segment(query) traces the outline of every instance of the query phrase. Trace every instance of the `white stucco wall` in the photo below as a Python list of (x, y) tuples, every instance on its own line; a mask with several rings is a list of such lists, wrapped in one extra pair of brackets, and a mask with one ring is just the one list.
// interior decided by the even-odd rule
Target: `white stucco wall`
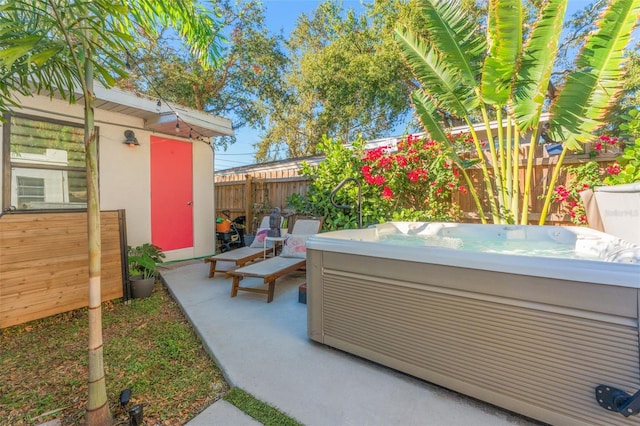
[[(127, 244), (136, 245), (151, 241), (150, 149), (150, 135), (154, 135), (185, 141), (190, 139), (143, 130), (144, 123), (141, 118), (97, 109), (95, 113), (96, 124), (99, 128), (99, 144), (100, 196), (101, 210), (113, 210), (122, 209), (126, 210)], [(203, 256), (214, 253), (214, 229), (215, 225), (213, 183), (213, 154), (210, 147), (203, 142), (192, 141), (193, 145), (194, 215), (194, 247), (166, 252), (167, 260), (186, 259)], [(82, 123), (83, 105), (70, 105), (64, 101), (37, 96), (20, 99), (23, 108), (15, 112), (70, 122)], [(124, 144), (124, 132), (127, 128), (134, 131), (140, 145), (132, 148)], [(0, 172), (0, 188), (2, 183), (3, 176)]]
[(204, 143), (195, 143), (193, 147), (193, 167), (194, 223), (194, 230), (198, 230), (194, 235), (194, 257), (202, 256), (214, 253), (215, 222), (213, 166), (214, 160), (214, 153), (210, 146)]

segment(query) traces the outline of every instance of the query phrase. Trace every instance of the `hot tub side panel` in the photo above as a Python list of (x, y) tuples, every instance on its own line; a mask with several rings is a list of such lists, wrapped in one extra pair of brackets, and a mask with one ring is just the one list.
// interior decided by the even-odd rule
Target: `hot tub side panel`
[(594, 388), (600, 384), (615, 386), (633, 395), (640, 387), (640, 371), (638, 347), (638, 309), (639, 297), (637, 289), (452, 267), (314, 250), (308, 250), (308, 333), (312, 339), (505, 408), (553, 424), (587, 424), (610, 425), (638, 424), (638, 417), (627, 418), (600, 408), (594, 400)]

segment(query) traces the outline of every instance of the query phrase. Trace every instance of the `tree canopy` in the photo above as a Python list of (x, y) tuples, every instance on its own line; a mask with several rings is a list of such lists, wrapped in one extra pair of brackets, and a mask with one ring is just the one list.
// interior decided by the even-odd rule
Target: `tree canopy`
[[(259, 1), (219, 0), (215, 6), (223, 21), (229, 42), (222, 51), (221, 67), (215, 70), (204, 70), (191, 55), (176, 48), (169, 32), (163, 32), (160, 37), (151, 37), (133, 53), (132, 77), (120, 84), (166, 99), (233, 119), (234, 128), (250, 127), (260, 132), (260, 141), (255, 145), (257, 162), (315, 154), (323, 135), (343, 141), (354, 140), (358, 134), (367, 139), (373, 139), (419, 128), (411, 120), (412, 112), (409, 94), (418, 86), (392, 38), (393, 28), (401, 20), (417, 30), (418, 36), (428, 39), (423, 16), (414, 3), (406, 0), (378, 0), (364, 5), (362, 10), (345, 9), (337, 0), (324, 0), (312, 13), (300, 15), (290, 36), (274, 34), (265, 27), (265, 6)], [(575, 69), (573, 61), (606, 4), (606, 0), (595, 0), (567, 19), (551, 81), (548, 97), (554, 96), (556, 88), (563, 85), (567, 74)], [(614, 124), (620, 109), (624, 110), (637, 101), (638, 84), (638, 55), (630, 47), (624, 93), (610, 118)], [(487, 27), (487, 1), (461, 0), (459, 4), (467, 21), (476, 23), (474, 31), (481, 35)], [(523, 4), (523, 38), (531, 31), (543, 0), (525, 0)], [(442, 109), (438, 116), (449, 125), (462, 124)], [(220, 138), (216, 144), (224, 146), (235, 142), (235, 138)]]
[(409, 109), (408, 101), (410, 73), (391, 44), (390, 32), (385, 31), (385, 24), (393, 16), (383, 15), (379, 9), (369, 8), (365, 14), (359, 15), (352, 9), (345, 11), (337, 3), (328, 1), (320, 4), (311, 16), (301, 15), (287, 45), (291, 59), (291, 66), (284, 78), (287, 94), (286, 101), (273, 103), (269, 118), (270, 125), (258, 146), (257, 159), (271, 159), (283, 150), (286, 157), (302, 156), (316, 153), (317, 144), (323, 135), (347, 141), (353, 139), (359, 134), (366, 138), (378, 137), (398, 125), (404, 118)]
[[(283, 50), (284, 40), (282, 36), (269, 33), (264, 23), (264, 9), (260, 2), (255, 0), (247, 1), (220, 0), (216, 2), (215, 9), (225, 30), (227, 41), (221, 48), (220, 65), (214, 69), (205, 68), (191, 55), (174, 42), (172, 31), (166, 29), (157, 34), (142, 34), (143, 39), (130, 57), (131, 73), (129, 77), (120, 81), (119, 86), (132, 90), (137, 90), (159, 98), (232, 119), (234, 128), (249, 126), (255, 128), (263, 128), (265, 105), (269, 99), (281, 99), (286, 95), (280, 79), (290, 61)], [(236, 142), (232, 136), (218, 139), (217, 144), (223, 146)]]

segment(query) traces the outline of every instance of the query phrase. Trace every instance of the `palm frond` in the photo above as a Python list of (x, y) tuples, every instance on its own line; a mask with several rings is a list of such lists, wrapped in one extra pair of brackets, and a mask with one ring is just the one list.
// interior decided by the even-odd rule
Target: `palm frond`
[(425, 16), (427, 24), (426, 30), (431, 34), (430, 41), (444, 57), (451, 66), (459, 71), (461, 78), (466, 86), (475, 86), (477, 83), (476, 79), (481, 70), (475, 64), (479, 62), (486, 49), (486, 43), (484, 37), (478, 34), (477, 24), (468, 18), (459, 0), (422, 0), (418, 3)]
[(536, 127), (546, 98), (546, 93), (557, 52), (568, 0), (549, 0), (541, 12), (540, 17), (532, 31), (523, 52), (513, 96), (515, 117), (519, 130), (524, 131)]
[(515, 64), (518, 60), (522, 46), (522, 0), (490, 0), (489, 5), (488, 34), (490, 47), (489, 54), (484, 63), (481, 88), (483, 101), (490, 104), (506, 105), (511, 93), (512, 84), (516, 70)]
[(448, 147), (451, 145), (442, 125), (441, 121), (436, 118), (436, 107), (432, 99), (422, 90), (416, 90), (411, 93), (411, 99), (419, 119), (422, 123), (432, 139), (441, 143)]
[(415, 76), (420, 82), (424, 90), (445, 107), (461, 117), (469, 115), (469, 111), (477, 107), (479, 101), (472, 88), (464, 85), (460, 82), (458, 75), (438, 52), (406, 29), (396, 29), (394, 35), (396, 41)]
[(631, 35), (640, 15), (640, 0), (616, 0), (610, 6), (600, 21), (600, 29), (589, 37), (576, 63), (579, 69), (568, 76), (566, 84), (552, 109), (552, 118), (550, 122), (552, 136), (558, 140), (563, 140), (570, 149), (576, 150), (580, 148), (580, 144), (590, 140), (594, 131), (600, 126), (607, 110), (615, 101), (622, 87), (623, 63), (625, 59), (624, 50), (630, 39)]
[(420, 90), (416, 90), (411, 93), (411, 99), (415, 110), (420, 120), (429, 134), (430, 138), (442, 144), (444, 148), (447, 157), (460, 167), (465, 168), (466, 164), (458, 155), (457, 151), (453, 146), (445, 131), (441, 120), (437, 119), (437, 111), (434, 103), (424, 91)]
[(131, 28), (131, 23), (139, 25), (147, 31), (153, 32), (157, 23), (162, 27), (173, 26), (183, 40), (189, 40), (189, 48), (191, 52), (201, 63), (204, 68), (217, 64), (221, 56), (220, 46), (224, 40), (221, 30), (222, 26), (213, 19), (210, 12), (206, 10), (202, 4), (188, 0), (159, 1), (153, 0), (130, 0), (122, 3), (128, 4), (128, 11), (133, 20), (126, 25)]

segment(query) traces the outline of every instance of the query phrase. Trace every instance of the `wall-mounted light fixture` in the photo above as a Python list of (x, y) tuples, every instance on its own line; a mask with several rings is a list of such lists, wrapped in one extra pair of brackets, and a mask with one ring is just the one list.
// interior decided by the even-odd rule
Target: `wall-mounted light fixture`
[(133, 131), (131, 130), (125, 130), (124, 135), (126, 140), (122, 143), (129, 145), (131, 147), (135, 146), (139, 146), (139, 143)]

